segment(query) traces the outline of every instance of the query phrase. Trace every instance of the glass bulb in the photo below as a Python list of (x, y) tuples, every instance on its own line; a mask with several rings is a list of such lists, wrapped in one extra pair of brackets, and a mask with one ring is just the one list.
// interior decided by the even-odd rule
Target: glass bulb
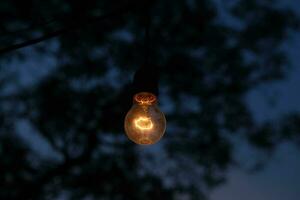
[(126, 133), (130, 140), (138, 144), (147, 145), (153, 144), (160, 140), (164, 133), (166, 128), (166, 120), (164, 115), (159, 109), (157, 105), (157, 99), (155, 95), (151, 93), (146, 92), (142, 92), (137, 94), (133, 96), (133, 105), (127, 114), (125, 120), (124, 124)]

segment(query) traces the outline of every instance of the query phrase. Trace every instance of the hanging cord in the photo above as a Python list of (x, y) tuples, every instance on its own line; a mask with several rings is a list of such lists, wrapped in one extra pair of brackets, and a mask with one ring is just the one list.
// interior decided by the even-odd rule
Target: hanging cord
[(134, 93), (143, 92), (150, 92), (156, 95), (158, 95), (158, 70), (153, 61), (152, 53), (151, 36), (151, 30), (150, 32), (151, 24), (151, 10), (153, 3), (153, 1), (146, 1), (144, 9), (141, 15), (142, 23), (142, 25), (144, 29), (144, 46), (143, 44), (144, 61), (143, 63), (136, 72), (135, 74), (133, 83), (134, 87)]
[(150, 14), (150, 7), (149, 3), (147, 3), (145, 11), (144, 24), (145, 28), (144, 37), (144, 47), (145, 51), (144, 60), (145, 63), (144, 64), (145, 66), (143, 67), (150, 67), (150, 55), (151, 51), (150, 30), (151, 17)]

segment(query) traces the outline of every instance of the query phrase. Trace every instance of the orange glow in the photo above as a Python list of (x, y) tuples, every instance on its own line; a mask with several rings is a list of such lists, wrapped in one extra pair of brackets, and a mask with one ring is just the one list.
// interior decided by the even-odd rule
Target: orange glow
[(140, 117), (134, 120), (134, 122), (136, 127), (142, 130), (151, 130), (153, 128), (153, 124), (150, 118), (144, 117)]
[(150, 93), (144, 92), (140, 93), (139, 93), (134, 96), (134, 102), (135, 100), (138, 104), (145, 105), (150, 105), (155, 104), (156, 100), (156, 96)]
[(128, 112), (125, 118), (124, 124), (125, 132), (129, 139), (138, 144), (145, 145), (150, 145), (155, 143), (159, 141), (164, 134), (166, 127), (166, 120), (164, 115), (159, 109), (157, 105), (157, 99), (155, 95), (151, 93), (147, 92), (142, 92), (134, 95), (133, 100), (133, 104), (131, 108)]

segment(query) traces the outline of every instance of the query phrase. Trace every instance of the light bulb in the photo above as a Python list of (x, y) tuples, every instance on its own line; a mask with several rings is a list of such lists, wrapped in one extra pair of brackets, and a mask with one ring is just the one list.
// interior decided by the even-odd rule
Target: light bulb
[(125, 118), (124, 127), (125, 125), (125, 131), (130, 140), (138, 144), (144, 145), (148, 145), (153, 144), (160, 140), (164, 133), (166, 128), (166, 120), (164, 115), (159, 109), (157, 105), (157, 99), (155, 95), (151, 93), (146, 92), (142, 92), (137, 94), (133, 96), (133, 105), (127, 114)]

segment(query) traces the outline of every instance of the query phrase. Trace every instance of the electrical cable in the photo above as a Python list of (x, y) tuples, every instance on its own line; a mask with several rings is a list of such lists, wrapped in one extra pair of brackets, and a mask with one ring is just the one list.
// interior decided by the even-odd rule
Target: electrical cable
[(123, 14), (129, 11), (129, 9), (132, 4), (132, 2), (121, 6), (119, 8), (100, 16), (91, 18), (85, 21), (83, 19), (82, 22), (76, 24), (74, 23), (67, 25), (64, 27), (60, 29), (50, 32), (38, 37), (32, 39), (8, 46), (0, 48), (0, 55), (29, 46), (33, 45), (46, 40), (59, 36), (72, 30), (75, 30), (81, 28), (90, 24), (93, 23), (108, 19), (108, 18)]

